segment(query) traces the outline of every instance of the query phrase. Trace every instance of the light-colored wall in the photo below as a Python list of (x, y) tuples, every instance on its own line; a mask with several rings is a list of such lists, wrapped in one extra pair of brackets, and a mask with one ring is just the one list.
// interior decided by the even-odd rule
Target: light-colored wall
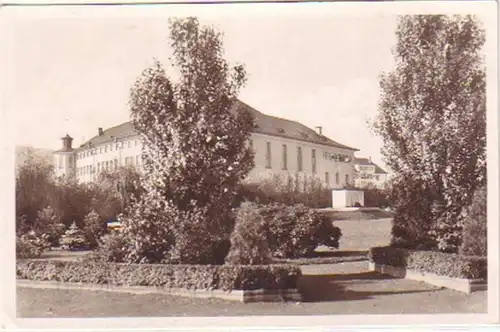
[[(353, 184), (353, 167), (354, 151), (337, 148), (275, 136), (253, 133), (251, 137), (251, 143), (255, 152), (255, 166), (248, 175), (248, 181), (255, 182), (268, 178), (275, 174), (292, 175), (298, 174), (300, 179), (313, 177), (321, 181), (326, 185), (324, 173), (329, 172), (329, 188), (340, 188), (346, 185), (346, 174), (350, 183)], [(77, 169), (91, 166), (96, 171), (92, 173), (77, 171), (77, 176), (80, 182), (94, 181), (97, 174), (97, 164), (117, 159), (119, 167), (125, 165), (127, 156), (133, 158), (133, 165), (137, 165), (141, 151), (141, 143), (138, 136), (131, 136), (122, 141), (97, 145), (90, 149), (83, 149), (76, 152), (80, 156), (76, 160)], [(351, 162), (342, 162), (329, 159), (324, 157), (325, 152), (332, 154), (342, 153), (350, 158)], [(287, 144), (287, 170), (282, 170), (282, 144)], [(267, 142), (271, 142), (271, 158), (272, 166), (269, 170), (266, 166), (266, 156)], [(302, 147), (302, 171), (298, 171), (297, 147)], [(312, 149), (316, 149), (316, 173), (313, 173), (312, 164)], [(339, 183), (336, 182), (336, 175), (337, 171), (339, 175)]]
[(132, 165), (140, 165), (141, 143), (138, 136), (131, 136), (116, 142), (111, 141), (104, 144), (97, 145), (89, 149), (82, 149), (77, 152), (78, 156), (76, 162), (77, 169), (93, 167), (94, 171), (93, 173), (77, 171), (77, 176), (80, 182), (86, 182), (92, 181), (96, 178), (98, 169), (101, 170), (105, 168), (105, 162), (108, 162), (108, 169), (114, 169), (115, 160), (117, 160), (117, 166), (125, 166), (127, 161), (132, 161)]
[(332, 190), (332, 208), (353, 207), (357, 203), (364, 207), (364, 192), (361, 190)]
[(375, 166), (361, 165), (355, 165), (355, 168), (358, 172), (357, 178), (355, 179), (355, 183), (357, 187), (364, 188), (370, 186), (370, 185), (375, 187), (381, 189), (385, 188), (387, 181), (387, 174), (379, 174), (375, 173)]
[(75, 167), (74, 152), (57, 152), (53, 154), (54, 169), (56, 176), (67, 176), (73, 174)]
[[(345, 184), (345, 175), (348, 175), (350, 184), (353, 180), (353, 166), (352, 161), (354, 157), (354, 151), (322, 145), (274, 136), (253, 133), (251, 138), (253, 142), (252, 144), (255, 152), (255, 167), (250, 173), (248, 177), (250, 181), (255, 182), (267, 178), (273, 174), (289, 174), (293, 176), (298, 172), (299, 178), (309, 177), (313, 177), (321, 181), (326, 185), (325, 178), (325, 173), (328, 172), (329, 176), (329, 186), (332, 188), (342, 188)], [(331, 160), (324, 157), (324, 152), (333, 153), (341, 153), (350, 157), (351, 161), (350, 163)], [(285, 143), (287, 147), (287, 171), (282, 170), (282, 146)], [(266, 168), (266, 160), (267, 142), (271, 143), (271, 169)], [(299, 146), (302, 147), (302, 171), (298, 171), (298, 162), (297, 155)], [(312, 157), (312, 150), (316, 149), (316, 172), (313, 174)], [(339, 172), (339, 183), (336, 183), (336, 173)]]

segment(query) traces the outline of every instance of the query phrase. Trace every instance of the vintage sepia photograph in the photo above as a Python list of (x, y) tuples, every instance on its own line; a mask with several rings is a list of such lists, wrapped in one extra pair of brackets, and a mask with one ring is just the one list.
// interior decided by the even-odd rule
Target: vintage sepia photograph
[(102, 6), (22, 6), (2, 8), (4, 83), (3, 157), (13, 162), (3, 173), (5, 217), (4, 256), (13, 263), (6, 292), (12, 295), (9, 321), (18, 326), (49, 326), (61, 319), (78, 318), (66, 327), (84, 326), (85, 318), (107, 318), (131, 328), (126, 319), (183, 319), (206, 318), (270, 325), (274, 322), (333, 325), (346, 316), (360, 325), (378, 317), (381, 324), (402, 323), (417, 314), (451, 323), (464, 319), (489, 324), (498, 318), (498, 231), (497, 6), (493, 1), (418, 3), (185, 4)]

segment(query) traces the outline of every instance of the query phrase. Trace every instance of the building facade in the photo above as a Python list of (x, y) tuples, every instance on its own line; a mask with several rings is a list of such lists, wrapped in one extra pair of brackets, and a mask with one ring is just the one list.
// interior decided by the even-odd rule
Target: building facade
[[(248, 181), (255, 182), (277, 175), (298, 177), (302, 180), (316, 179), (329, 188), (342, 188), (353, 184), (354, 178), (354, 154), (357, 149), (349, 147), (334, 141), (322, 135), (321, 126), (314, 130), (300, 123), (264, 114), (239, 101), (236, 106), (246, 108), (254, 115), (256, 125), (252, 133), (249, 143), (255, 153), (255, 166), (248, 175)], [(141, 141), (131, 122), (127, 122), (105, 130), (99, 127), (95, 136), (74, 150), (71, 146), (72, 138), (68, 135), (63, 138), (63, 149), (54, 152), (54, 161), (57, 175), (63, 175), (74, 174), (80, 182), (90, 182), (96, 180), (98, 174), (104, 170), (113, 170), (121, 166), (132, 165), (141, 169)]]
[(361, 188), (374, 188), (383, 189), (387, 187), (388, 173), (380, 167), (373, 162), (370, 157), (368, 158), (354, 158), (355, 178), (354, 183), (356, 187)]

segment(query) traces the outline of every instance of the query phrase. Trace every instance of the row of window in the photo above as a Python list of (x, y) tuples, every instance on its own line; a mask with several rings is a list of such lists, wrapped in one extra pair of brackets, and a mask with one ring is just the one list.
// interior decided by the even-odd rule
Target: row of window
[[(288, 149), (287, 144), (282, 144), (282, 148), (281, 169), (284, 170), (288, 170)], [(272, 167), (272, 151), (271, 142), (266, 142), (266, 168), (271, 169)], [(303, 152), (302, 147), (298, 146), (297, 149), (297, 171), (303, 171)], [(311, 154), (311, 158), (312, 174), (316, 173), (316, 149), (312, 149)]]
[[(336, 172), (335, 177), (335, 183), (336, 185), (340, 185), (340, 176), (339, 172)], [(330, 181), (329, 172), (325, 172), (325, 180), (324, 178), (325, 183), (329, 185), (330, 183)], [(345, 174), (345, 183), (343, 184), (348, 185), (349, 183), (349, 174)]]
[(379, 179), (380, 181), (380, 176), (378, 175), (364, 173), (360, 173), (360, 179), (370, 179), (368, 180), (374, 179), (378, 181)]
[[(79, 167), (77, 169), (77, 175), (80, 176), (88, 174), (93, 174), (96, 172), (98, 173), (104, 170), (110, 171), (111, 170), (116, 170), (118, 167), (118, 159), (100, 162), (99, 161), (95, 167), (95, 165), (90, 165)], [(125, 157), (125, 165), (140, 165), (140, 155), (136, 155), (138, 156)]]
[[(288, 170), (288, 148), (287, 144), (282, 144), (281, 170)], [(271, 142), (266, 142), (266, 168), (271, 169), (272, 167), (272, 149)], [(303, 152), (302, 147), (298, 146), (297, 149), (297, 171), (303, 171)], [(311, 149), (311, 165), (312, 173), (315, 174), (317, 170), (316, 149)], [(324, 179), (325, 183), (330, 184), (330, 179), (329, 172), (325, 172), (325, 177)], [(335, 175), (335, 183), (340, 186), (340, 174), (337, 172)], [(345, 173), (345, 185), (349, 184), (349, 175)], [(252, 141), (250, 146), (253, 146)]]
[(126, 148), (130, 148), (139, 146), (139, 141), (140, 140), (137, 139), (133, 140), (129, 140), (126, 142), (122, 142), (112, 143), (89, 150), (83, 152), (77, 153), (76, 157), (77, 159), (81, 159), (94, 155), (106, 153), (113, 151), (115, 149), (117, 150), (126, 147)]

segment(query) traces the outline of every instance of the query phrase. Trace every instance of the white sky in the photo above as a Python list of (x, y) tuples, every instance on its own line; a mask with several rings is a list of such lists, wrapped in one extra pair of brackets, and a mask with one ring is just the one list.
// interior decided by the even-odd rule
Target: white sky
[[(393, 66), (392, 48), (395, 44), (396, 15), (379, 11), (372, 14), (362, 11), (344, 15), (336, 15), (334, 10), (325, 10), (318, 6), (315, 11), (284, 11), (280, 14), (267, 15), (257, 11), (226, 11), (220, 5), (217, 15), (195, 12), (202, 24), (211, 24), (223, 31), (227, 59), (245, 64), (248, 74), (248, 85), (241, 91), (240, 99), (264, 113), (299, 121), (313, 128), (322, 125), (324, 134), (341, 143), (360, 149), (356, 156), (369, 156), (382, 165), (380, 153), (381, 140), (370, 132), (368, 123), (376, 114), (379, 95), (379, 74)], [(162, 11), (163, 15), (132, 15), (128, 16), (96, 15), (36, 15), (14, 20), (10, 28), (11, 43), (7, 50), (7, 60), (10, 67), (12, 78), (4, 105), (9, 113), (13, 114), (12, 129), (15, 136), (14, 144), (57, 149), (61, 144), (59, 138), (67, 133), (75, 138), (74, 146), (96, 134), (98, 127), (106, 128), (128, 120), (128, 92), (136, 77), (156, 58), (168, 66), (169, 53), (167, 19), (169, 12)]]

